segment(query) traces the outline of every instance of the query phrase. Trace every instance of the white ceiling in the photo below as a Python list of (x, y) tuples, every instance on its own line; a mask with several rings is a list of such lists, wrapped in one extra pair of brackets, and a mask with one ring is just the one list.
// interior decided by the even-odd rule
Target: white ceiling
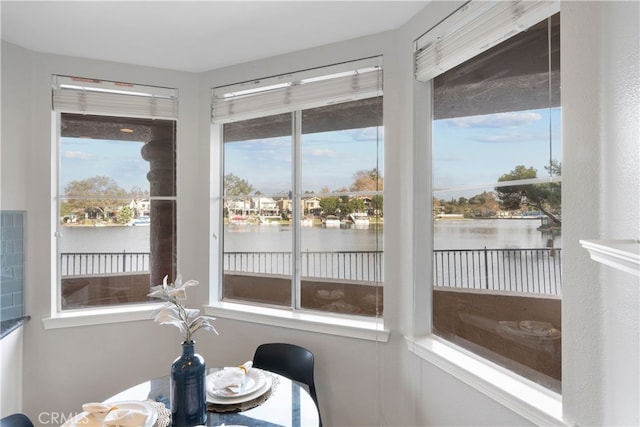
[(33, 51), (112, 61), (193, 72), (204, 71), (372, 34), (400, 27), (428, 3), (428, 1), (147, 1), (10, 1), (2, 0), (0, 4), (2, 39)]

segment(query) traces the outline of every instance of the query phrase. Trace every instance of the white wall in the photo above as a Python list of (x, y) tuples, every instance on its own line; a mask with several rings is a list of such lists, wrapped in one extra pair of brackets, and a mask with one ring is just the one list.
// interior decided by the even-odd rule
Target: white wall
[[(1, 84), (2, 96), (1, 108), (2, 128), (0, 154), (0, 181), (2, 185), (0, 192), (0, 209), (11, 210), (27, 210), (27, 196), (24, 185), (28, 176), (24, 167), (28, 162), (28, 152), (27, 143), (30, 139), (31, 124), (29, 118), (29, 113), (31, 90), (29, 71), (30, 67), (30, 54), (21, 49), (13, 49), (13, 46), (7, 46), (7, 51), (13, 51), (12, 58), (16, 67), (2, 68), (2, 80)], [(3, 338), (0, 344), (0, 356), (1, 360), (0, 373), (1, 388), (0, 401), (0, 417), (22, 410), (22, 400), (23, 380), (22, 376), (23, 358), (23, 331), (20, 329)]]
[(585, 425), (640, 425), (640, 379), (639, 282), (637, 278), (594, 263), (577, 242), (581, 239), (638, 239), (640, 235), (639, 145), (640, 101), (639, 29), (640, 11), (638, 2), (563, 2), (561, 15), (562, 40), (563, 170), (563, 214), (566, 226), (563, 230), (563, 387), (565, 417), (567, 421)]
[[(385, 60), (385, 175), (387, 216), (398, 219), (385, 226), (386, 265), (385, 324), (392, 332), (386, 344), (220, 319), (215, 322), (221, 336), (199, 335), (197, 349), (213, 367), (250, 359), (257, 343), (284, 340), (308, 346), (317, 356), (317, 387), (325, 425), (526, 425), (528, 421), (426, 362), (408, 354), (403, 336), (419, 329), (413, 324), (412, 301), (415, 296), (413, 266), (424, 254), (413, 254), (413, 212), (400, 206), (412, 206), (413, 188), (413, 121), (412, 41), (456, 5), (435, 1), (400, 30), (209, 72), (199, 75), (33, 53), (2, 43), (2, 105), (17, 106), (2, 116), (2, 195), (10, 191), (12, 204), (3, 208), (28, 208), (27, 313), (33, 317), (24, 330), (24, 408), (37, 422), (39, 412), (76, 412), (84, 401), (102, 399), (146, 378), (167, 375), (171, 361), (179, 353), (179, 337), (173, 328), (155, 326), (150, 320), (97, 326), (44, 330), (41, 319), (50, 315), (51, 251), (51, 153), (50, 76), (52, 72), (180, 88), (180, 120), (178, 125), (179, 259), (181, 273), (206, 285), (209, 241), (207, 234), (209, 195), (209, 91), (210, 87), (383, 53)], [(563, 327), (564, 410), (568, 421), (587, 425), (638, 424), (638, 281), (595, 265), (577, 242), (580, 238), (638, 237), (638, 55), (638, 3), (568, 3), (562, 5), (564, 150), (563, 187), (565, 226), (563, 233), (564, 280)], [(200, 286), (190, 298), (207, 300), (206, 286)], [(5, 90), (9, 85), (28, 85), (30, 91)], [(4, 164), (13, 164), (11, 169), (5, 175)]]

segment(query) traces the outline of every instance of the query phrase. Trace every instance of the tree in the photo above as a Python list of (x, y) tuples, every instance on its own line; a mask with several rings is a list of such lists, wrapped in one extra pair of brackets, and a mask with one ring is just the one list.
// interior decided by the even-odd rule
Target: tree
[(254, 192), (254, 187), (249, 184), (247, 180), (242, 178), (238, 177), (231, 173), (225, 175), (223, 180), (224, 190), (224, 196), (238, 196), (242, 195), (245, 196), (249, 195), (253, 190)]
[(365, 208), (364, 200), (360, 198), (352, 198), (348, 203), (349, 208), (349, 212), (348, 213), (360, 212), (364, 212)]
[(138, 199), (149, 197), (149, 190), (143, 190), (141, 187), (137, 186), (133, 186), (130, 191), (131, 198)]
[(379, 191), (383, 189), (383, 180), (377, 168), (374, 168), (369, 170), (360, 170), (356, 172), (353, 176), (354, 181), (350, 188), (350, 191)]
[(480, 217), (489, 217), (494, 215), (499, 209), (499, 204), (496, 198), (495, 193), (483, 191), (482, 193), (474, 196), (469, 199), (469, 203), (472, 215)]
[[(533, 207), (542, 212), (550, 218), (554, 225), (561, 226), (561, 220), (553, 213), (560, 210), (561, 194), (560, 183), (552, 183), (544, 184), (517, 184), (512, 186), (496, 187), (495, 190), (503, 208), (509, 210), (519, 209), (525, 206)], [(537, 170), (532, 167), (527, 168), (523, 165), (518, 165), (515, 169), (508, 173), (501, 176), (497, 181), (502, 182), (537, 178)], [(545, 167), (551, 176), (559, 175), (561, 171), (561, 166), (558, 162), (553, 160), (548, 167)]]
[(87, 213), (89, 217), (95, 217), (97, 213), (101, 214), (103, 218), (107, 218), (109, 213), (115, 211), (122, 203), (122, 199), (127, 197), (127, 192), (116, 183), (112, 178), (104, 176), (97, 176), (81, 180), (74, 180), (68, 183), (65, 187), (65, 196), (69, 197), (62, 208), (63, 211), (77, 213)]
[(327, 215), (334, 215), (337, 211), (340, 201), (339, 197), (333, 196), (327, 196), (329, 197), (324, 197), (318, 202), (323, 211)]
[(383, 202), (383, 196), (381, 195), (373, 195), (371, 198), (371, 208), (373, 209), (373, 213), (377, 215), (380, 214), (382, 216), (384, 203)]
[(134, 215), (133, 209), (129, 206), (125, 206), (120, 209), (120, 211), (118, 215), (118, 222), (123, 224), (127, 224), (129, 222), (133, 219)]

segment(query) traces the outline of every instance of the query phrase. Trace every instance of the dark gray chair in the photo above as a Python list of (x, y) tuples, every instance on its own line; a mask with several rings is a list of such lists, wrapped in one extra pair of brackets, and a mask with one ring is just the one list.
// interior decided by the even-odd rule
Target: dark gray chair
[(284, 376), (299, 383), (306, 385), (310, 395), (314, 401), (318, 410), (321, 427), (322, 424), (316, 392), (314, 378), (314, 356), (312, 352), (300, 346), (286, 343), (267, 343), (259, 345), (255, 352), (253, 360), (253, 367), (267, 370)]
[(31, 421), (25, 414), (21, 413), (15, 413), (0, 419), (0, 427), (34, 427), (34, 425)]

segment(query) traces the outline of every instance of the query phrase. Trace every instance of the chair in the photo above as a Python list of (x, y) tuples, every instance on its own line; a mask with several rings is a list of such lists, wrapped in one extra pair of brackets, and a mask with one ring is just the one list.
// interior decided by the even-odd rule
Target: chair
[(312, 352), (302, 347), (293, 344), (281, 343), (266, 343), (258, 346), (255, 352), (253, 360), (253, 367), (264, 369), (284, 376), (290, 379), (306, 385), (310, 395), (314, 401), (318, 410), (321, 426), (322, 424), (316, 392), (314, 378), (314, 356)]
[(31, 421), (25, 414), (21, 413), (15, 413), (0, 419), (0, 427), (34, 427), (34, 425)]

